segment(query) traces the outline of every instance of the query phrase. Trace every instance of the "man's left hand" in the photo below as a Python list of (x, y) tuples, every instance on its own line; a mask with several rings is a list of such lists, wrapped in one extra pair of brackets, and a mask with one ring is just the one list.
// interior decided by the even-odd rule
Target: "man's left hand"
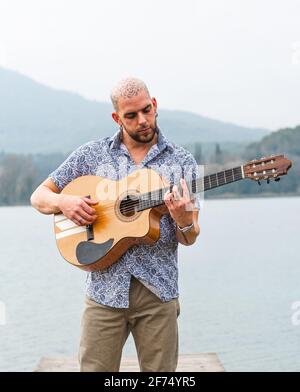
[(167, 207), (172, 218), (175, 220), (179, 227), (185, 227), (193, 223), (193, 215), (195, 200), (190, 198), (189, 191), (185, 180), (181, 178), (180, 182), (182, 189), (182, 197), (180, 194), (177, 185), (173, 186), (172, 192), (168, 191), (164, 196), (164, 201)]

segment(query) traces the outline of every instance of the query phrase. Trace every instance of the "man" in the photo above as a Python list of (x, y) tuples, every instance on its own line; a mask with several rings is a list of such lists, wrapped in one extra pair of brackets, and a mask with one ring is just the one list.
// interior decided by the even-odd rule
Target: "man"
[[(187, 245), (193, 244), (200, 231), (198, 223), (198, 210), (194, 208), (195, 200), (191, 198), (185, 181), (182, 178), (180, 184), (183, 192), (179, 192), (178, 187), (174, 186), (171, 192), (167, 192), (164, 197), (167, 213), (161, 219), (161, 237), (154, 245), (136, 245), (131, 248), (115, 263), (106, 270), (89, 273), (87, 279), (87, 293), (85, 310), (82, 318), (79, 357), (81, 371), (119, 371), (122, 349), (130, 332), (134, 336), (141, 371), (176, 371), (178, 355), (178, 341), (177, 318), (179, 314), (177, 252), (178, 242)], [(179, 177), (193, 178), (197, 165), (191, 154), (181, 147), (176, 146), (167, 140), (157, 126), (157, 102), (155, 98), (151, 98), (147, 86), (140, 79), (128, 78), (118, 83), (112, 92), (111, 99), (115, 110), (112, 114), (113, 119), (121, 128), (114, 136), (87, 143), (76, 150), (36, 189), (31, 198), (32, 205), (41, 213), (50, 214), (61, 212), (78, 225), (92, 224), (97, 217), (94, 207), (99, 201), (81, 197), (60, 194), (61, 190), (74, 178), (84, 175), (100, 175), (116, 180), (141, 167), (153, 168), (165, 176), (172, 183), (179, 170)], [(177, 168), (177, 173), (169, 169), (173, 166)]]

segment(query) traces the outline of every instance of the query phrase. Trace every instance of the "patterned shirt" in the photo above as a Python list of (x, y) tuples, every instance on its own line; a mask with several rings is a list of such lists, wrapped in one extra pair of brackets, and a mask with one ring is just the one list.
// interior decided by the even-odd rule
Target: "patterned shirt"
[[(130, 248), (120, 257), (118, 261), (106, 269), (101, 271), (89, 272), (86, 281), (87, 296), (98, 303), (115, 308), (129, 308), (129, 292), (131, 277), (133, 275), (164, 302), (166, 302), (178, 297), (178, 271), (177, 258), (178, 242), (176, 238), (176, 224), (169, 214), (162, 216), (160, 223), (160, 238), (155, 244), (147, 245), (136, 245)], [(114, 136), (86, 143), (78, 148), (53, 172), (49, 176), (61, 191), (71, 180), (84, 175), (95, 175), (105, 177), (114, 180), (119, 180), (138, 169), (145, 168), (152, 168), (172, 184), (178, 184), (181, 177), (190, 180), (197, 176), (197, 165), (195, 159), (187, 150), (168, 141), (159, 129), (157, 143), (151, 147), (142, 162), (138, 165), (133, 161), (126, 147), (122, 142), (121, 131), (117, 132)], [(199, 207), (199, 203), (196, 198), (196, 206)]]

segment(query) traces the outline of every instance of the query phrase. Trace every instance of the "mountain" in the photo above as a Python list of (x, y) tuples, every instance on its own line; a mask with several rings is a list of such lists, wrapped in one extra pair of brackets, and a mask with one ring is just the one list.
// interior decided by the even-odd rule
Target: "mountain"
[(249, 157), (254, 153), (262, 155), (263, 156), (271, 154), (269, 153), (278, 154), (283, 153), (291, 156), (300, 158), (300, 126), (293, 128), (289, 128), (281, 129), (266, 136), (260, 141), (249, 145), (246, 150)]
[[(111, 104), (107, 103), (88, 100), (75, 93), (57, 90), (41, 84), (17, 72), (0, 68), (0, 151), (20, 153), (37, 153), (68, 152), (87, 141), (97, 139), (114, 133), (117, 128), (111, 117)], [(270, 132), (268, 130), (249, 128), (214, 120), (190, 112), (165, 110), (159, 109), (159, 125), (167, 137), (176, 143), (183, 144), (198, 142), (206, 143), (217, 142), (255, 142)]]

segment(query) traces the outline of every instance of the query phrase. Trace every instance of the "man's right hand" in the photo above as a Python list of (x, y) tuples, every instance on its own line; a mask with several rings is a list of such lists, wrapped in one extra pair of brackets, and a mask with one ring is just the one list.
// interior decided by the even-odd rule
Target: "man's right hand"
[(83, 226), (94, 223), (98, 216), (96, 210), (91, 207), (98, 204), (97, 200), (90, 199), (87, 197), (82, 197), (61, 194), (60, 199), (58, 205), (61, 212), (68, 218), (74, 222), (77, 226)]

